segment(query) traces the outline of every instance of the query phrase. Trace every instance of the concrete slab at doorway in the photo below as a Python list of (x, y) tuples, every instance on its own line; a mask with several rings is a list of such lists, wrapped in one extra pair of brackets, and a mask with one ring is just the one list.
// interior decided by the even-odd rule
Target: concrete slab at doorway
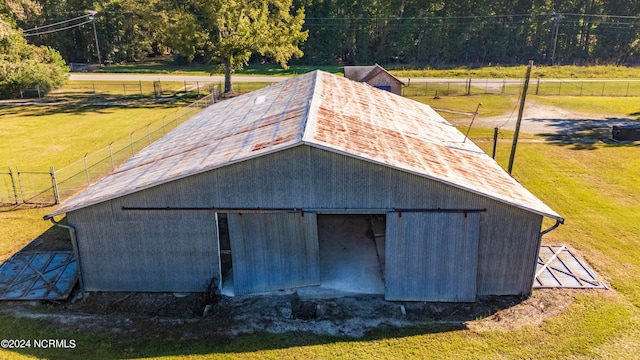
[[(384, 294), (385, 288), (383, 277), (383, 261), (384, 253), (380, 254), (379, 249), (384, 250), (384, 229), (384, 216), (376, 216), (378, 230), (382, 232), (375, 237), (375, 229), (371, 229), (371, 215), (337, 215), (317, 214), (318, 237), (320, 256), (320, 285), (299, 287), (294, 289), (283, 289), (278, 291), (255, 294), (252, 295), (283, 294), (289, 294), (295, 291), (301, 298), (326, 298), (348, 296), (357, 294), (380, 295)], [(233, 268), (225, 276), (221, 292), (224, 296), (236, 296), (234, 289)]]
[(385, 288), (382, 276), (383, 272), (376, 245), (370, 230), (369, 215), (327, 215), (319, 214), (317, 219), (318, 225), (318, 238), (320, 250), (321, 288), (341, 292), (367, 294), (384, 294)]

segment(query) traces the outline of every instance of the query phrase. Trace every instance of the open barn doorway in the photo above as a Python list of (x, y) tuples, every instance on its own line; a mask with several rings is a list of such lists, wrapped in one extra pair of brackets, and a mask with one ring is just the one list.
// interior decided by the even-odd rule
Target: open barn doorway
[(326, 289), (349, 293), (372, 294), (384, 294), (384, 253), (385, 215), (369, 214), (348, 215), (344, 214), (318, 214), (317, 219), (320, 262), (320, 287)]

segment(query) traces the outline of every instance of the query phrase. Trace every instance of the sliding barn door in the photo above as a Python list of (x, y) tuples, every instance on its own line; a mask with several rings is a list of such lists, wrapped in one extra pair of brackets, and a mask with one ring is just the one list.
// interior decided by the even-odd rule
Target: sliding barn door
[(477, 261), (480, 220), (480, 214), (476, 212), (462, 213), (430, 212), (392, 212), (387, 214), (386, 241), (386, 267), (385, 274), (386, 290), (385, 299), (390, 300), (464, 302), (475, 302), (476, 294)]
[(297, 212), (295, 213), (228, 213), (228, 221), (232, 255), (234, 290), (236, 295), (255, 293), (320, 284), (319, 252), (318, 243), (316, 218), (315, 214)]

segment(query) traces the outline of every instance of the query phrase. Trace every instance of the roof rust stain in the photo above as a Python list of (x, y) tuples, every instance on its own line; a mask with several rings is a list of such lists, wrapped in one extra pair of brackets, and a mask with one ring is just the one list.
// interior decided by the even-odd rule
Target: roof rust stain
[(319, 71), (315, 71), (209, 107), (133, 157), (115, 171), (57, 209), (53, 214), (60, 214), (183, 177), (224, 166), (239, 161), (304, 143), (318, 146), (424, 176), (548, 216), (559, 218), (557, 214), (524, 188), (487, 155), (455, 128), (428, 106), (348, 79)]

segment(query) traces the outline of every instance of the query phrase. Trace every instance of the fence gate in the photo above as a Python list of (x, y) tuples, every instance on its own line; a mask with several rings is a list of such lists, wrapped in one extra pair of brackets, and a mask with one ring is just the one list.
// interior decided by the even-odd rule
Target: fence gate
[(55, 177), (53, 169), (52, 167), (49, 172), (21, 171), (16, 168), (16, 170), (22, 201), (24, 204), (47, 205), (54, 205), (58, 203), (58, 198), (56, 188)]
[(0, 172), (0, 206), (13, 205), (19, 205), (19, 200), (16, 182), (14, 173), (13, 169), (9, 168), (7, 172)]

